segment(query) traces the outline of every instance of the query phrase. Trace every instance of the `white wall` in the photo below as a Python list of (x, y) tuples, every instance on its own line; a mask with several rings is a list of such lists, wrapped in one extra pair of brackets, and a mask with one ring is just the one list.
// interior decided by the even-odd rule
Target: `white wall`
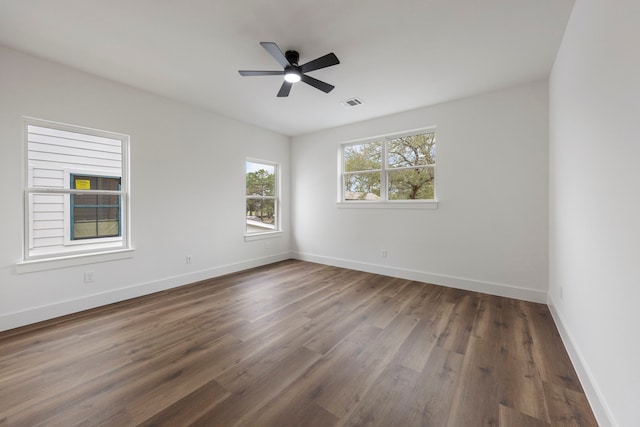
[[(289, 187), (283, 187), (283, 221), (285, 234), (270, 241), (268, 250), (263, 241), (244, 242), (244, 161), (247, 156), (281, 163), (284, 183), (289, 182), (289, 138), (141, 91), (105, 80), (5, 48), (0, 47), (0, 181), (4, 198), (0, 208), (0, 331), (40, 320), (289, 257), (290, 238)], [(21, 274), (15, 269), (22, 256), (23, 198), (23, 140), (22, 115), (127, 134), (131, 136), (131, 173), (133, 257), (128, 259)], [(94, 271), (95, 283), (84, 284), (84, 271)], [(194, 256), (192, 265), (185, 264), (186, 254)]]
[(639, 129), (640, 115), (640, 27), (640, 1), (577, 0), (575, 4), (550, 80), (550, 304), (601, 425), (638, 426), (638, 405), (640, 397), (640, 344), (638, 328), (640, 324), (640, 157)]
[[(547, 220), (548, 158), (548, 88), (545, 81), (518, 87), (293, 138), (291, 159), (292, 173), (293, 250), (299, 258), (358, 269), (536, 301), (545, 301), (548, 283), (548, 231)], [(438, 210), (342, 209), (337, 207), (337, 153), (340, 142), (426, 127), (437, 125), (437, 192), (440, 203)], [(388, 258), (381, 258), (381, 248), (387, 249)]]

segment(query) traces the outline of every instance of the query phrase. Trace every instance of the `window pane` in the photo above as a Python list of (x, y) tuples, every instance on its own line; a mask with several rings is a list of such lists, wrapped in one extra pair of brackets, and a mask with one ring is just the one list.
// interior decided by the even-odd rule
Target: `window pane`
[(116, 221), (98, 221), (98, 236), (102, 237), (111, 236), (120, 236), (119, 229), (119, 221), (115, 220)]
[(382, 142), (373, 142), (371, 143), (352, 145), (348, 145), (344, 147), (344, 171), (347, 172), (374, 170), (378, 170), (382, 168)]
[(276, 177), (275, 166), (273, 165), (258, 163), (247, 161), (246, 164), (246, 196), (276, 196)]
[(118, 220), (120, 210), (118, 206), (112, 207), (105, 207), (101, 206), (96, 209), (96, 217), (98, 221), (109, 221)]
[(397, 170), (388, 172), (388, 179), (389, 185), (388, 192), (390, 200), (402, 200), (421, 199), (425, 200), (434, 199), (434, 167), (421, 167), (423, 168)]
[(98, 205), (103, 206), (117, 207), (119, 206), (119, 202), (120, 196), (116, 195), (98, 195), (97, 197), (97, 201)]
[(73, 211), (74, 222), (96, 222), (97, 218), (96, 217), (96, 207), (75, 207)]
[(116, 237), (121, 235), (120, 224), (120, 196), (114, 195), (86, 195), (72, 195), (72, 221), (73, 231), (72, 240), (105, 237)]
[(374, 172), (370, 173), (364, 172), (363, 173), (347, 174), (344, 179), (344, 200), (380, 200), (381, 176), (380, 172)]
[(435, 164), (435, 133), (422, 134), (392, 139), (388, 142), (387, 153), (388, 164), (389, 168), (393, 168)]
[(72, 196), (74, 206), (92, 206), (97, 205), (97, 195), (93, 194), (76, 194)]
[(73, 231), (74, 235), (74, 239), (79, 239), (96, 238), (97, 234), (96, 223), (94, 222), (75, 222)]
[(112, 221), (94, 221), (82, 222), (76, 221), (74, 224), (74, 239), (83, 239), (103, 237), (116, 237), (120, 236), (119, 220), (114, 220)]
[(246, 203), (246, 230), (247, 234), (274, 231), (276, 230), (276, 199), (247, 198)]
[(72, 175), (73, 179), (71, 188), (83, 190), (105, 190), (118, 191), (120, 188), (121, 178), (117, 177), (82, 176), (80, 175)]

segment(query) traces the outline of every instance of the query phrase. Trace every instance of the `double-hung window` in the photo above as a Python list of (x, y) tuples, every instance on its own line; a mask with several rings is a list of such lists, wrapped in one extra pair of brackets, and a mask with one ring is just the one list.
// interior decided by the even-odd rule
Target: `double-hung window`
[(371, 202), (418, 201), (435, 201), (436, 136), (434, 128), (428, 130), (379, 138), (345, 144), (341, 146), (341, 202)]
[(246, 174), (246, 203), (245, 207), (246, 221), (246, 236), (277, 232), (280, 231), (279, 210), (279, 165), (275, 163), (259, 160), (247, 160), (245, 168)]
[(128, 248), (128, 185), (127, 166), (129, 137), (125, 135), (32, 119), (25, 119), (26, 151), (27, 170), (25, 193), (25, 243), (24, 260), (54, 259), (74, 255), (102, 253)]

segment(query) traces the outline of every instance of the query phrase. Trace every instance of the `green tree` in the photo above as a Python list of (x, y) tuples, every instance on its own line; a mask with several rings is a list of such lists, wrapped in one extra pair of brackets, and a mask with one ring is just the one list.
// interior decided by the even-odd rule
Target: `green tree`
[(246, 175), (246, 194), (249, 196), (273, 196), (275, 193), (275, 174), (271, 173), (264, 169), (253, 172), (248, 172)]
[(370, 143), (346, 146), (344, 150), (344, 168), (345, 172), (357, 172), (355, 173), (345, 174), (345, 187), (346, 191), (351, 193), (350, 197), (364, 199), (370, 194), (380, 196), (380, 186), (381, 184), (379, 171), (382, 167), (382, 142), (374, 142)]
[[(388, 177), (389, 199), (434, 199), (434, 174), (435, 156), (435, 133), (426, 133), (393, 139), (388, 142), (387, 149), (387, 155), (389, 171)], [(415, 169), (410, 166), (421, 166)]]
[(246, 206), (247, 212), (247, 216), (258, 216), (262, 222), (267, 222), (273, 221), (274, 211), (274, 202), (270, 200), (262, 199), (266, 196), (274, 196), (276, 183), (275, 174), (264, 169), (260, 169), (254, 172), (250, 172), (246, 173), (246, 189), (247, 201)]

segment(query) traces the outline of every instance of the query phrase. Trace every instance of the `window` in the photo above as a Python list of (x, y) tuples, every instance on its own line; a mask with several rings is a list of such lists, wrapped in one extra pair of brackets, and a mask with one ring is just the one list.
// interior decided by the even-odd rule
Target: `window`
[(246, 160), (246, 167), (246, 235), (253, 235), (276, 232), (280, 230), (279, 219), (279, 165), (269, 162), (254, 160)]
[(341, 187), (343, 202), (383, 202), (406, 201), (435, 201), (435, 158), (436, 137), (434, 130), (375, 139), (343, 145), (341, 151), (342, 156)]
[(27, 158), (25, 200), (25, 260), (55, 259), (71, 255), (99, 253), (128, 248), (127, 172), (128, 136), (107, 132), (33, 119), (25, 119), (26, 129)]

